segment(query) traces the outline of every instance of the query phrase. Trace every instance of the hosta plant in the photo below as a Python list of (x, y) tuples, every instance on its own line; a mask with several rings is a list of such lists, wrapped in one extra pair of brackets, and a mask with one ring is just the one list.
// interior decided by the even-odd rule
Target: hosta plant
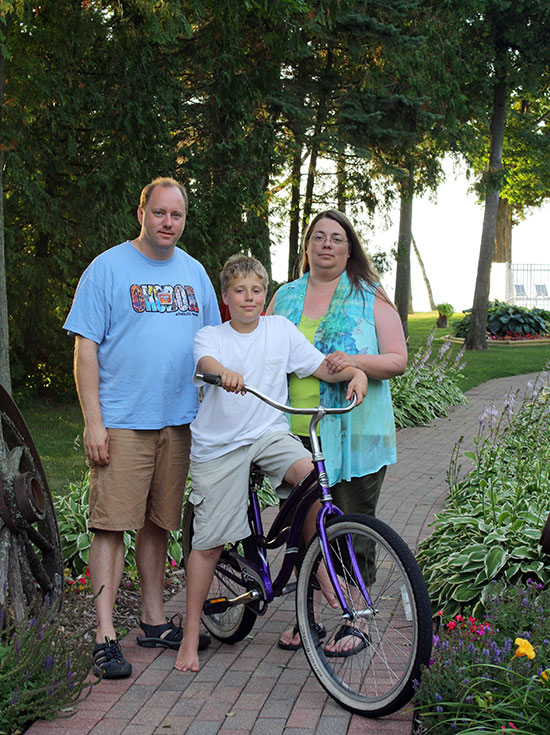
[(453, 355), (450, 342), (444, 342), (437, 352), (433, 354), (434, 329), (428, 339), (426, 346), (418, 350), (409, 364), (405, 373), (390, 380), (390, 386), (396, 427), (400, 428), (425, 424), (438, 417), (446, 415), (447, 409), (451, 406), (465, 403), (466, 399), (459, 386), (463, 367), (463, 352)]
[(418, 556), (435, 608), (452, 615), (467, 606), (477, 615), (481, 614), (492, 580), (503, 579), (512, 584), (531, 578), (545, 585), (550, 584), (550, 557), (544, 554), (538, 542), (550, 507), (550, 395), (542, 386), (545, 380), (539, 380), (531, 395), (514, 411), (515, 394), (509, 394), (502, 413), (489, 406), (480, 419), (480, 430), (475, 442), (475, 451), (464, 453), (474, 464), (465, 477), (461, 476), (458, 447), (451, 461), (448, 477), (450, 492), (446, 508), (436, 517), (434, 532), (420, 545)]

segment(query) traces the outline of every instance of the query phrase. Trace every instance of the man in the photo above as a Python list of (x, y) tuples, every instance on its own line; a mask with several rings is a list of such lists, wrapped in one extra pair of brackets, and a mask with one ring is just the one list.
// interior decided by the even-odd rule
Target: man
[[(202, 326), (219, 324), (220, 318), (214, 289), (202, 265), (176, 246), (184, 230), (187, 211), (187, 195), (184, 187), (172, 178), (157, 178), (142, 190), (137, 215), (141, 228), (139, 236), (101, 253), (82, 274), (65, 327), (75, 338), (75, 380), (84, 418), (84, 450), (90, 466), (90, 509), (89, 528), (94, 531), (89, 560), (97, 617), (96, 642), (93, 654), (95, 674), (108, 678), (130, 677), (132, 669), (121, 653), (113, 623), (113, 607), (124, 569), (123, 532), (137, 528), (135, 554), (141, 581), (143, 636), (138, 636), (138, 644), (148, 647), (161, 646), (177, 649), (182, 637), (181, 627), (163, 616), (162, 594), (169, 530), (179, 528), (189, 460), (190, 435), (189, 426), (198, 409), (198, 395), (193, 383), (193, 336)], [(208, 646), (209, 637), (201, 634), (201, 647)]]

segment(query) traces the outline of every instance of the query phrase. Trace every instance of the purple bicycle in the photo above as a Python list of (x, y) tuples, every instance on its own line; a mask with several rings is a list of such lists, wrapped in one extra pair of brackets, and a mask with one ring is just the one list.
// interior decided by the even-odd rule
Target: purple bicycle
[[(275, 597), (295, 592), (297, 620), (305, 654), (314, 674), (327, 693), (343, 707), (362, 716), (375, 717), (390, 714), (405, 705), (411, 698), (422, 666), (429, 662), (432, 639), (432, 613), (426, 585), (415, 558), (403, 540), (386, 524), (375, 518), (360, 514), (344, 514), (333, 504), (316, 428), (324, 415), (345, 413), (354, 409), (355, 399), (344, 408), (295, 408), (277, 403), (250, 386), (244, 386), (246, 390), (275, 408), (287, 413), (311, 415), (309, 427), (314, 469), (301, 483), (291, 490), (268, 532), (264, 533), (258, 496), (263, 477), (257, 468), (251, 467), (249, 514), (251, 535), (225, 548), (220, 558), (203, 612), (203, 622), (211, 634), (222, 642), (231, 643), (241, 640), (250, 632), (258, 615), (263, 615)], [(311, 506), (317, 499), (322, 503), (317, 519), (317, 530), (301, 559), (297, 582), (290, 581), (297, 561), (304, 521)], [(193, 528), (193, 506), (187, 503), (183, 524), (184, 564), (189, 557)], [(320, 566), (327, 573), (339, 603), (337, 608), (331, 607), (322, 593), (317, 574)], [(286, 546), (281, 567), (273, 578), (268, 560), (268, 550)], [(356, 643), (352, 652), (329, 650), (326, 644), (352, 634)], [(219, 377), (197, 374), (205, 382), (219, 385)]]

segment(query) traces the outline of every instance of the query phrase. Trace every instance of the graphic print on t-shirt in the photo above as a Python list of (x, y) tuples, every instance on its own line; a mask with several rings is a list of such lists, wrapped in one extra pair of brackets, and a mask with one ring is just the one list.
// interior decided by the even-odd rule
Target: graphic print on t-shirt
[(132, 284), (130, 288), (132, 307), (138, 313), (150, 312), (163, 313), (171, 313), (175, 312), (195, 315), (199, 314), (199, 305), (193, 287), (189, 285), (183, 286), (179, 284), (174, 286), (153, 284)]

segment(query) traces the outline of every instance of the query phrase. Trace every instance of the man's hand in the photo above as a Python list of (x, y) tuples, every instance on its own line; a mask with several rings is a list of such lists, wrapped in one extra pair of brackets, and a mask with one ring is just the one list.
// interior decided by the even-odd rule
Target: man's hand
[(347, 367), (357, 368), (357, 362), (355, 356), (341, 351), (335, 351), (335, 352), (328, 354), (325, 359), (330, 373), (334, 374)]
[(96, 464), (101, 465), (108, 465), (110, 460), (109, 455), (109, 435), (103, 424), (91, 426), (86, 425), (83, 433), (84, 451), (87, 458)]

